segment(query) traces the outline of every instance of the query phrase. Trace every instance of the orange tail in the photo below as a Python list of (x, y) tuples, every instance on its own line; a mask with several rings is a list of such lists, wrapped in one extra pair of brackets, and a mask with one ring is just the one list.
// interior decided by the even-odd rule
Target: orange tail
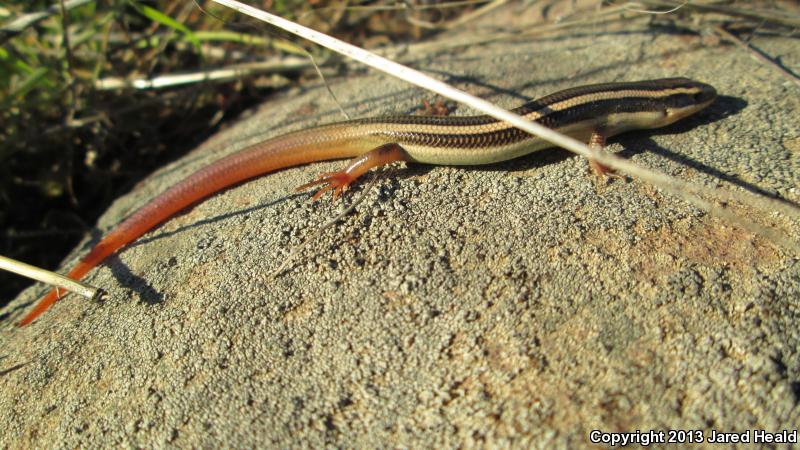
[[(107, 257), (166, 220), (179, 211), (211, 195), (235, 184), (272, 171), (311, 162), (356, 156), (374, 147), (372, 139), (354, 139), (346, 124), (326, 129), (314, 129), (295, 132), (265, 141), (223, 158), (201, 169), (170, 188), (142, 207), (120, 224), (93, 248), (67, 276), (78, 281), (90, 270), (97, 266)], [(24, 326), (30, 323), (52, 306), (60, 298), (55, 288), (39, 301), (19, 325)]]

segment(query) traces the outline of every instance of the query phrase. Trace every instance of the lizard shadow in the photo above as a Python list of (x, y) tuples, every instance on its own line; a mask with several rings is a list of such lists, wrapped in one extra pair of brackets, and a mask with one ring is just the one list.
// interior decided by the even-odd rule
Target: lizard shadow
[[(304, 193), (293, 193), (279, 197), (272, 201), (237, 210), (207, 218), (182, 226), (170, 231), (161, 232), (153, 236), (138, 239), (126, 247), (129, 248), (151, 242), (180, 233), (186, 230), (217, 222), (223, 221), (238, 216), (246, 216), (251, 213), (259, 210), (269, 208), (292, 199), (308, 195)], [(190, 212), (192, 208), (191, 207), (182, 211), (169, 219), (170, 220)], [(226, 189), (213, 195), (218, 195), (226, 191)]]

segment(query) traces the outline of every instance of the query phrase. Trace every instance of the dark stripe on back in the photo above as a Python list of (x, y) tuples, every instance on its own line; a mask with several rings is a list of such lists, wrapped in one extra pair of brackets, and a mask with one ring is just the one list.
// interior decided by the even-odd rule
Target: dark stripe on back
[[(530, 137), (529, 133), (515, 128), (511, 127), (506, 129), (478, 134), (440, 133), (424, 133), (412, 131), (405, 132), (385, 131), (381, 134), (400, 144), (404, 143), (437, 147), (482, 148), (480, 147), (505, 145), (515, 143)], [(611, 99), (594, 101), (587, 104), (581, 104), (559, 111), (551, 112), (536, 121), (549, 128), (559, 128), (565, 125), (579, 122), (616, 113), (624, 113), (663, 110), (662, 102), (655, 102), (651, 97), (630, 97), (622, 99)], [(439, 124), (446, 125), (454, 125), (453, 121)]]

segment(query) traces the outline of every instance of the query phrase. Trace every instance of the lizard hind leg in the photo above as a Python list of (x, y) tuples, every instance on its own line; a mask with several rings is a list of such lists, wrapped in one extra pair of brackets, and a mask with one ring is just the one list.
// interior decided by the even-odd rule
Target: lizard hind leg
[(314, 195), (310, 200), (315, 201), (328, 191), (332, 189), (332, 196), (334, 201), (357, 179), (372, 168), (377, 167), (398, 161), (409, 161), (410, 157), (400, 145), (395, 143), (388, 143), (375, 148), (351, 160), (344, 170), (336, 172), (323, 173), (317, 179), (296, 188), (297, 191), (301, 191), (313, 186), (323, 185)]
[[(624, 179), (624, 176), (616, 173), (615, 170), (600, 163), (593, 158), (589, 158), (589, 165), (595, 174), (601, 179), (609, 177)], [(606, 136), (601, 130), (595, 130), (592, 134), (589, 140), (588, 145), (591, 149), (597, 153), (604, 152), (606, 144)]]

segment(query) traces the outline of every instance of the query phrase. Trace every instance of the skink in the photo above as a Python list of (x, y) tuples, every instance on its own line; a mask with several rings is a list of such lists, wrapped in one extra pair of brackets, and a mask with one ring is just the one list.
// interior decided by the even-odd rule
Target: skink
[[(223, 158), (199, 170), (156, 197), (131, 215), (108, 234), (69, 272), (68, 277), (78, 280), (109, 256), (187, 207), (232, 185), (276, 170), (318, 161), (355, 157), (343, 171), (327, 174), (299, 188), (322, 185), (314, 199), (331, 189), (335, 198), (350, 184), (371, 168), (397, 161), (445, 165), (479, 165), (513, 159), (553, 145), (488, 116), (453, 117), (429, 116), (389, 116), (353, 120), (290, 133), (269, 139)], [(596, 146), (603, 146), (606, 138), (630, 130), (663, 127), (703, 109), (714, 101), (717, 93), (712, 86), (684, 78), (671, 78), (658, 80), (588, 85), (558, 92), (516, 108), (514, 112), (574, 138), (588, 141)], [(28, 325), (60, 298), (55, 288), (41, 299), (19, 325)]]

